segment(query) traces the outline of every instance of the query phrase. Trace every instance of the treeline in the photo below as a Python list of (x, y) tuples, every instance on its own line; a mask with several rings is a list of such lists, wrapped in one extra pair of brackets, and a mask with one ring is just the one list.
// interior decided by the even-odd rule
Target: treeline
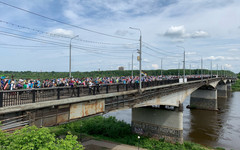
[[(40, 72), (22, 71), (18, 72), (14, 71), (0, 71), (0, 77), (5, 76), (6, 78), (23, 79), (48, 79), (59, 78), (68, 77), (70, 73), (66, 72), (53, 72), (55, 71), (49, 72)], [(81, 72), (72, 72), (72, 76), (75, 78), (94, 77), (92, 78), (100, 77), (104, 77), (123, 76), (131, 76), (132, 71), (130, 70), (123, 70), (125, 71), (119, 70), (112, 70), (110, 71), (101, 71)], [(168, 70), (163, 70), (163, 75), (183, 75), (183, 71), (181, 68), (180, 70), (176, 69), (172, 69)], [(218, 75), (224, 75), (231, 76), (236, 75), (232, 72), (227, 70), (228, 71), (218, 70), (214, 70), (213, 69), (212, 74), (215, 75), (218, 73)], [(185, 72), (186, 75), (200, 75), (202, 70), (198, 69), (194, 69), (190, 70), (191, 69), (186, 69)], [(161, 70), (143, 70), (144, 73), (151, 76), (156, 76), (161, 75)], [(209, 74), (210, 76), (211, 72), (212, 71), (204, 69), (202, 74)], [(139, 76), (139, 70), (134, 70), (133, 73), (134, 76)]]

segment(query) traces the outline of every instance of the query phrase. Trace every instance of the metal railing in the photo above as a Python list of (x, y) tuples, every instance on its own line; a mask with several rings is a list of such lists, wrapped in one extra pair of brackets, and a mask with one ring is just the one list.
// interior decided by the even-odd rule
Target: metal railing
[[(64, 99), (74, 97), (79, 97), (92, 95), (103, 94), (118, 92), (127, 91), (136, 89), (140, 88), (138, 83), (132, 83), (128, 84), (100, 84), (89, 87), (89, 86), (80, 85), (75, 87), (58, 87), (48, 88), (28, 89), (0, 91), (0, 107), (4, 107), (24, 104), (41, 102), (45, 101), (56, 100)], [(179, 83), (179, 79), (171, 79), (167, 80), (162, 80), (147, 82), (142, 82), (142, 88), (150, 87), (169, 84), (178, 83)], [(188, 81), (201, 80), (200, 78), (189, 78)]]

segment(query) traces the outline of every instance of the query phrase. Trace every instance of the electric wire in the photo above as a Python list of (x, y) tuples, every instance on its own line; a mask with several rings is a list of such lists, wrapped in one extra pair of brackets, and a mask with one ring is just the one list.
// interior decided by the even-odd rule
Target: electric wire
[(104, 33), (92, 30), (85, 28), (75, 25), (70, 24), (65, 22), (54, 19), (40, 14), (27, 10), (13, 5), (0, 1), (1, 4), (8, 6), (12, 8), (17, 9), (21, 11), (23, 11), (36, 16), (50, 20), (56, 22), (66, 25), (77, 28), (83, 30), (94, 33), (101, 35), (107, 36), (120, 39), (130, 40), (135, 41), (139, 41), (135, 39), (126, 38), (117, 36)]

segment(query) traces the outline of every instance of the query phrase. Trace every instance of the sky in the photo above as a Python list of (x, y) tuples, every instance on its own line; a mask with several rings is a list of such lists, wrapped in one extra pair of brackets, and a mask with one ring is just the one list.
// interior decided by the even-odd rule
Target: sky
[[(1, 55), (0, 64), (0, 71), (56, 71), (65, 72), (69, 71), (69, 60), (70, 42), (71, 44), (71, 67), (72, 71), (117, 70), (120, 65), (127, 69), (131, 69), (132, 59), (133, 54), (133, 68), (138, 70), (139, 66), (137, 58), (140, 47), (140, 32), (142, 36), (142, 70), (161, 69), (161, 59), (163, 69), (172, 69), (183, 68), (183, 55), (185, 49), (186, 64), (186, 68), (196, 69), (201, 67), (201, 57), (203, 60), (203, 69), (211, 69), (211, 62), (213, 70), (222, 69), (230, 70), (236, 73), (240, 72), (240, 7), (240, 0), (127, 0), (22, 0), (0, 0), (0, 49)], [(137, 28), (132, 29), (128, 27)]]

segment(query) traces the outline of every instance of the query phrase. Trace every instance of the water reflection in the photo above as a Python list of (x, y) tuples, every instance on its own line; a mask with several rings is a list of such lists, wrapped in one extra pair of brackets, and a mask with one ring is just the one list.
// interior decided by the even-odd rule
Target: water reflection
[[(227, 149), (233, 149), (237, 150), (240, 149), (240, 96), (240, 92), (236, 92), (232, 93), (228, 93), (229, 97), (226, 99), (218, 99), (218, 105), (219, 111), (195, 110), (184, 109), (183, 114), (183, 134), (184, 140), (191, 141), (208, 146), (215, 147), (223, 147)], [(131, 109), (126, 109), (128, 110), (123, 110), (109, 113), (104, 116), (115, 116), (117, 119), (122, 120), (130, 124), (132, 118)], [(184, 107), (190, 104), (190, 96), (184, 102)]]

